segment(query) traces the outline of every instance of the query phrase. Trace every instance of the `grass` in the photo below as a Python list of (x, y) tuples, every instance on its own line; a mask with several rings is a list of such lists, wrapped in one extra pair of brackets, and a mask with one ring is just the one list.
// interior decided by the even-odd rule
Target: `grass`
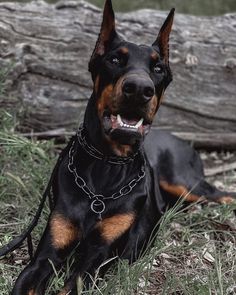
[[(212, 205), (203, 207), (198, 204), (189, 206), (187, 214), (181, 210), (177, 212), (176, 208), (169, 210), (162, 219), (154, 247), (148, 249), (147, 253), (131, 266), (125, 261), (118, 261), (102, 281), (98, 275), (92, 290), (83, 294), (101, 294), (105, 295), (116, 294), (140, 294), (195, 295), (226, 295), (236, 294), (236, 220), (232, 211), (236, 209), (235, 205)], [(16, 122), (13, 116), (6, 112), (0, 111), (0, 206), (1, 210), (0, 221), (0, 244), (5, 244), (24, 229), (29, 223), (37, 208), (40, 197), (45, 187), (57, 156), (54, 143), (50, 141), (40, 141), (29, 140), (14, 133)], [(0, 261), (0, 285), (1, 295), (8, 294), (17, 275), (29, 259), (25, 243), (21, 248)], [(68, 275), (73, 257), (69, 257), (67, 264), (63, 270), (54, 270), (55, 276), (50, 282), (47, 294), (60, 289), (63, 285), (64, 280)], [(46, 206), (39, 224), (32, 234), (36, 245), (46, 223), (49, 210)], [(234, 172), (231, 172), (231, 178), (233, 173), (234, 181), (236, 177)]]

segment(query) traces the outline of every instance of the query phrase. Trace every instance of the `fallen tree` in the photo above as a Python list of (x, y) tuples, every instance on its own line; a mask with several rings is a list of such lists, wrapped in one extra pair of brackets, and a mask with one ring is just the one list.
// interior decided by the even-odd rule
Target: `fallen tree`
[[(33, 132), (43, 132), (65, 128), (64, 133), (68, 133), (77, 127), (83, 116), (84, 109), (92, 90), (92, 83), (87, 68), (89, 58), (95, 44), (101, 21), (101, 10), (85, 2), (64, 0), (54, 5), (39, 1), (28, 3), (0, 3), (0, 65), (1, 71), (8, 70), (4, 91), (0, 96), (0, 108), (16, 107), (24, 110), (19, 118), (19, 130), (26, 133)], [(155, 126), (172, 131), (176, 134), (191, 141), (199, 146), (236, 148), (236, 51), (236, 13), (217, 17), (197, 17), (177, 14), (170, 43), (171, 50), (170, 63), (173, 71), (174, 81), (168, 89), (164, 102), (156, 118)], [(167, 13), (151, 10), (141, 10), (136, 12), (117, 14), (117, 29), (127, 39), (138, 43), (151, 44), (157, 35), (159, 28)]]

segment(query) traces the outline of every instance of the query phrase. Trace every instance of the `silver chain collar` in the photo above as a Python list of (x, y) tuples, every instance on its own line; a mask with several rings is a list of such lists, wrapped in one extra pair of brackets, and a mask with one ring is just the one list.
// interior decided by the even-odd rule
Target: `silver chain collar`
[(91, 201), (90, 207), (93, 212), (97, 214), (98, 214), (98, 218), (101, 219), (101, 215), (105, 210), (106, 209), (105, 200), (114, 200), (122, 197), (123, 196), (128, 195), (133, 189), (145, 176), (145, 160), (143, 157), (143, 164), (141, 167), (140, 171), (136, 177), (132, 179), (129, 183), (124, 186), (118, 191), (114, 193), (110, 196), (105, 196), (101, 194), (97, 194), (91, 191), (91, 190), (88, 186), (85, 181), (77, 172), (77, 170), (74, 164), (75, 145), (75, 141), (74, 139), (70, 148), (69, 152), (69, 156), (68, 169), (74, 176), (76, 185), (80, 188)]
[(105, 156), (102, 152), (97, 149), (91, 144), (87, 142), (85, 135), (85, 131), (83, 125), (81, 125), (77, 133), (77, 138), (80, 144), (87, 153), (93, 157), (99, 160), (103, 160), (111, 164), (119, 164), (117, 165), (123, 164), (131, 163), (138, 154), (138, 152), (136, 152), (132, 157), (128, 157), (110, 156)]

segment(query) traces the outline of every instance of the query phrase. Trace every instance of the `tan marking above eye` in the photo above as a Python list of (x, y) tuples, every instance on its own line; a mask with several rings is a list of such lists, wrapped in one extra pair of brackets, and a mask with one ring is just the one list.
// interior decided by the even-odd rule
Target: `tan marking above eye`
[(181, 185), (173, 185), (163, 180), (162, 179), (159, 183), (161, 188), (165, 191), (176, 197), (180, 197), (185, 199), (187, 201), (191, 202), (195, 202), (199, 200), (205, 200), (205, 197), (196, 195), (191, 193), (185, 186)]
[(135, 219), (135, 214), (133, 213), (126, 213), (122, 214), (118, 214), (114, 216), (107, 218), (103, 220), (98, 223), (98, 228), (101, 234), (102, 238), (106, 240), (108, 242), (112, 242), (119, 237), (129, 229), (133, 223)]
[(119, 50), (120, 53), (124, 54), (128, 54), (129, 50), (127, 47), (121, 47)]
[(151, 54), (151, 58), (155, 61), (157, 61), (159, 58), (159, 56), (157, 52), (153, 51)]
[(58, 249), (63, 249), (68, 246), (72, 243), (79, 238), (79, 231), (78, 227), (73, 224), (70, 220), (65, 218), (65, 217), (58, 213), (54, 214), (56, 215), (53, 215), (50, 221), (50, 229), (52, 241), (53, 246)]

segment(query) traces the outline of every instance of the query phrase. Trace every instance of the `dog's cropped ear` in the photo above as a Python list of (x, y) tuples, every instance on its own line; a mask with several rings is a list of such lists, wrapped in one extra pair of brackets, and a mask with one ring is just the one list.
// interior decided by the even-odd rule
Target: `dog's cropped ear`
[(152, 45), (152, 46), (157, 47), (159, 48), (161, 56), (164, 60), (167, 65), (169, 64), (169, 37), (172, 27), (174, 16), (175, 9), (173, 8), (172, 8), (169, 13), (159, 32), (158, 36), (156, 40)]
[(115, 17), (114, 12), (112, 6), (112, 1), (110, 0), (106, 0), (103, 13), (103, 18), (99, 35), (93, 52), (89, 63), (89, 71), (93, 70), (91, 68), (96, 57), (101, 56), (105, 54), (109, 48), (111, 44), (115, 39), (120, 40), (117, 33), (116, 34), (115, 25)]

